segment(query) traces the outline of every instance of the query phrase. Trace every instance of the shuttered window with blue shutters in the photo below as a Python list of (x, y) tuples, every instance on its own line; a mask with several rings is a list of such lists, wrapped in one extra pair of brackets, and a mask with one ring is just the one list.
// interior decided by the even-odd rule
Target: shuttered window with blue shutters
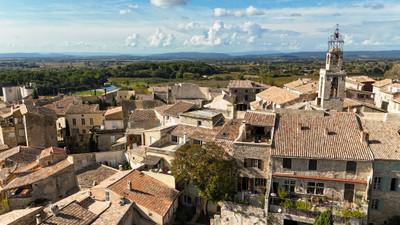
[(377, 162), (375, 165), (375, 170), (380, 171), (384, 170), (384, 166), (385, 166), (383, 162)]

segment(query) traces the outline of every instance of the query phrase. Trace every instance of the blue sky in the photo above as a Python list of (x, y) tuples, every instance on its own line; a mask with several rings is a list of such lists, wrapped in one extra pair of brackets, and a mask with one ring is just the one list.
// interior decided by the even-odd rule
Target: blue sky
[(71, 0), (67, 1), (45, 0), (0, 0), (0, 52), (92, 52), (138, 54), (147, 54), (171, 52), (213, 52), (230, 53), (260, 51), (287, 52), (306, 51), (326, 51), (328, 36), (334, 31), (335, 25), (339, 22), (341, 32), (345, 40), (345, 50), (400, 50), (400, 3), (396, 0), (374, 1), (357, 1), (267, 0), (125, 0)]

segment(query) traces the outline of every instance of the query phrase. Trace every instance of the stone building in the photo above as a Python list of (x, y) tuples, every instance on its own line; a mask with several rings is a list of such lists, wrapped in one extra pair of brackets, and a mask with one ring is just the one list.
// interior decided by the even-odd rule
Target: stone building
[(376, 106), (383, 109), (390, 113), (400, 113), (400, 84), (398, 83), (394, 83), (393, 84), (391, 80), (386, 79), (381, 81), (376, 82), (373, 86), (373, 91), (375, 94), (374, 102)]
[(342, 37), (339, 33), (338, 27), (328, 42), (328, 51), (326, 57), (326, 67), (320, 70), (320, 75), (318, 92), (318, 96), (316, 100), (316, 104), (327, 110), (331, 110), (342, 111), (343, 107), (343, 101), (345, 97), (345, 84), (346, 74), (344, 70), (342, 70), (343, 52), (343, 46), (344, 42)]
[(2, 87), (3, 97), (3, 101), (13, 103), (11, 102), (16, 102), (30, 95), (32, 95), (33, 92), (36, 88), (36, 84), (34, 83), (30, 83), (29, 85), (23, 86)]
[(77, 180), (74, 171), (74, 167), (71, 161), (67, 157), (65, 150), (51, 147), (42, 151), (39, 159), (35, 162), (35, 166), (31, 165), (27, 165), (26, 167), (20, 169), (23, 173), (11, 181), (2, 189), (6, 191), (6, 196), (8, 199), (10, 209), (14, 209), (25, 208), (37, 200), (42, 201), (50, 201), (54, 202), (71, 194), (75, 191), (77, 191)]
[(89, 105), (85, 104), (72, 104), (66, 113), (66, 120), (68, 124), (70, 136), (67, 139), (67, 146), (73, 151), (79, 149), (88, 149), (89, 140), (90, 136), (90, 131), (95, 127), (101, 127), (104, 123), (104, 116), (105, 112), (100, 110), (98, 104)]
[(307, 96), (303, 97), (303, 96), (295, 92), (285, 89), (273, 86), (257, 94), (256, 93), (255, 101), (250, 102), (250, 106), (252, 110), (265, 110), (279, 108), (284, 108), (300, 102), (305, 101), (307, 100)]
[[(334, 211), (335, 215), (346, 209), (361, 212), (368, 216), (369, 185), (373, 167), (373, 155), (368, 146), (367, 134), (362, 131), (357, 116), (353, 113), (347, 113), (333, 112), (307, 115), (306, 113), (278, 113), (277, 126), (275, 133), (274, 146), (271, 151), (270, 165), (271, 178), (269, 185), (270, 189), (266, 191), (266, 196), (270, 196), (268, 200), (270, 204), (268, 208), (270, 213), (280, 218), (279, 224), (283, 224), (284, 220), (305, 221), (299, 217), (300, 213), (294, 209), (286, 209), (282, 212), (283, 207), (276, 204), (278, 200), (278, 190), (283, 187), (287, 192), (289, 201), (308, 202), (322, 211), (331, 207)], [(308, 223), (312, 223), (316, 215), (308, 214)], [(341, 217), (341, 221), (347, 220)]]
[(286, 84), (285, 83), (283, 88), (301, 95), (308, 95), (310, 100), (311, 100), (315, 99), (318, 93), (318, 83), (312, 79), (306, 78), (300, 78), (297, 80)]
[(369, 77), (364, 75), (365, 76), (350, 76), (346, 77), (346, 81), (345, 85), (346, 89), (350, 89), (361, 90), (371, 92), (373, 91), (373, 85), (375, 82), (375, 80)]
[(206, 95), (197, 84), (187, 83), (180, 83), (178, 84), (174, 84), (167, 86), (167, 103), (170, 104), (177, 103), (180, 101), (196, 102), (197, 104), (195, 105), (201, 105), (202, 100), (207, 100), (207, 96)]
[(271, 86), (256, 82), (248, 80), (232, 80), (229, 82), (228, 89), (229, 95), (234, 98), (235, 104), (235, 110), (244, 111), (245, 111), (250, 108), (250, 102), (254, 101), (255, 99), (255, 95), (267, 89)]
[(125, 136), (125, 132), (123, 118), (123, 114), (122, 107), (113, 107), (115, 108), (110, 108), (105, 112), (104, 117), (104, 125), (99, 126), (101, 127), (96, 126), (90, 131), (96, 135), (97, 143), (97, 149), (101, 151), (105, 151), (110, 150), (111, 146), (116, 143), (117, 140)]
[(132, 202), (135, 210), (139, 212), (139, 216), (133, 218), (134, 220), (134, 224), (168, 224), (173, 220), (175, 212), (178, 207), (178, 197), (179, 191), (137, 170), (132, 170), (130, 171), (120, 171), (91, 189), (91, 193), (95, 196), (95, 198), (106, 202), (117, 203), (124, 201)]
[(12, 105), (9, 112), (1, 116), (0, 135), (1, 143), (9, 146), (10, 147), (14, 147), (20, 145), (39, 147), (57, 146), (56, 114), (55, 114), (54, 110), (33, 105), (21, 104)]
[(163, 125), (171, 125), (178, 124), (179, 122), (179, 115), (184, 112), (190, 111), (196, 109), (196, 105), (194, 103), (183, 101), (178, 102), (178, 103), (171, 105), (162, 106), (154, 108), (157, 117), (160, 121), (162, 126)]

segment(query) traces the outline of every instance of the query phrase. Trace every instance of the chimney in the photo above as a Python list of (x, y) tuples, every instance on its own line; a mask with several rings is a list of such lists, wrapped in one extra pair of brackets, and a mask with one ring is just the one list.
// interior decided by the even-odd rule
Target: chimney
[(36, 214), (36, 224), (39, 225), (42, 221), (41, 214)]
[(107, 95), (107, 90), (108, 89), (104, 88), (104, 95)]
[(131, 191), (132, 189), (132, 185), (131, 181), (128, 181), (127, 184), (127, 190)]
[(368, 142), (368, 141), (369, 137), (368, 139), (369, 134), (363, 131), (361, 131), (360, 134), (360, 141), (363, 142)]
[(350, 107), (349, 106), (347, 112), (352, 112), (352, 108)]
[(299, 133), (302, 129), (302, 123), (298, 123), (297, 126), (297, 131), (299, 131)]
[(328, 136), (329, 135), (329, 131), (328, 128), (324, 128), (324, 136)]
[(122, 165), (119, 165), (119, 171), (122, 171), (123, 170)]
[(95, 181), (93, 181), (92, 185), (93, 187), (97, 185), (97, 182)]

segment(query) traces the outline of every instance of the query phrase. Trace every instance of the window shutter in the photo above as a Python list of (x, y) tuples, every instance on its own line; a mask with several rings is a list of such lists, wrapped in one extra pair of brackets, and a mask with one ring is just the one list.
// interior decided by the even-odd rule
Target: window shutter
[(384, 163), (382, 162), (377, 162), (375, 166), (375, 169), (378, 171), (384, 170)]
[(391, 179), (390, 177), (383, 177), (382, 190), (384, 192), (388, 192), (390, 191), (390, 187)]
[(379, 198), (378, 207), (378, 211), (381, 211), (381, 213), (384, 209), (384, 200), (380, 199)]
[(400, 171), (400, 164), (398, 163), (394, 164), (393, 165), (392, 171)]
[(244, 162), (244, 166), (246, 169), (247, 165), (247, 159), (245, 157)]

